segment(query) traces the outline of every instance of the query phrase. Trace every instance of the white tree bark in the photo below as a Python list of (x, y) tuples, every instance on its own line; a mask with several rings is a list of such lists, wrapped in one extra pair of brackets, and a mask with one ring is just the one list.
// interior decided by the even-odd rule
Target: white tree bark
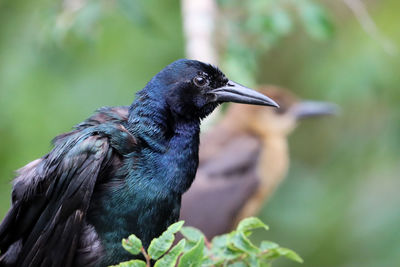
[(187, 59), (194, 59), (217, 65), (218, 61), (217, 52), (214, 43), (214, 34), (217, 11), (217, 6), (214, 0), (182, 0), (181, 3), (183, 23), (183, 27), (186, 44), (185, 46)]

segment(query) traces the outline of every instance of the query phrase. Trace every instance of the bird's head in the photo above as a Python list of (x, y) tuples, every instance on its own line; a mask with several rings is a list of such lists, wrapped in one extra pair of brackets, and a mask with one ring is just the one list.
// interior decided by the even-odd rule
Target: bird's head
[(180, 59), (170, 64), (157, 74), (149, 83), (146, 93), (152, 98), (165, 99), (164, 103), (175, 116), (188, 119), (197, 118), (202, 119), (211, 113), (220, 103), (227, 102), (233, 102), (257, 105), (273, 106), (278, 107), (277, 103), (267, 96), (229, 80), (217, 67), (194, 60)]

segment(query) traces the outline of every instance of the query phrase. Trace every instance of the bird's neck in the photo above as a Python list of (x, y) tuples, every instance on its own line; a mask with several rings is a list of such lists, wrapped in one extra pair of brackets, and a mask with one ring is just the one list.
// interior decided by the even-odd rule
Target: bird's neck
[(166, 109), (162, 103), (159, 103), (146, 94), (142, 91), (138, 92), (135, 100), (130, 107), (128, 121), (127, 129), (141, 142), (157, 151), (161, 152), (165, 149), (166, 141), (172, 133), (169, 132), (171, 123), (169, 119), (169, 114), (167, 114)]
[(181, 118), (171, 112), (167, 105), (153, 99), (147, 95), (139, 93), (137, 99), (131, 106), (127, 128), (139, 141), (146, 149), (152, 152), (143, 154), (144, 156), (152, 157), (150, 161), (156, 161), (163, 174), (159, 176), (174, 192), (181, 193), (185, 192), (190, 186), (193, 181), (198, 164), (199, 135), (200, 129), (200, 119), (190, 119)]
[(160, 150), (160, 152), (168, 146), (170, 141), (176, 136), (185, 137), (193, 137), (199, 134), (200, 120), (199, 118), (188, 119), (177, 116), (171, 112), (167, 104), (151, 97), (142, 90), (142, 91), (137, 94), (137, 97), (130, 107), (127, 129), (136, 137), (144, 141), (155, 150)]

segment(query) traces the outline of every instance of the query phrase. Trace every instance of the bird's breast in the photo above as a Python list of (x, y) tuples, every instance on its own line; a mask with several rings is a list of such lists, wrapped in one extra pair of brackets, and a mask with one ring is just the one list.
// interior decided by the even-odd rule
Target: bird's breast
[[(168, 226), (179, 219), (181, 196), (190, 186), (194, 178), (198, 164), (198, 143), (187, 140), (177, 140), (173, 143), (162, 153), (155, 152), (149, 148), (144, 148), (134, 154), (124, 158), (122, 166), (115, 172), (115, 176), (105, 180), (111, 181), (100, 191), (96, 192), (90, 210), (89, 221), (96, 229), (105, 251), (117, 251), (120, 246), (122, 238), (135, 234), (141, 239), (145, 247), (149, 245), (152, 239), (162, 234)], [(121, 252), (119, 259), (121, 261), (130, 256)]]

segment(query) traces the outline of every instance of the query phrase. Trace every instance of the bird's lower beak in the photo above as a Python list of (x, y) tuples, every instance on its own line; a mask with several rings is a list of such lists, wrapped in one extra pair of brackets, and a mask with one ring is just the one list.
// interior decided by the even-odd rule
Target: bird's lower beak
[(256, 91), (241, 85), (232, 81), (230, 81), (224, 86), (216, 89), (211, 92), (216, 96), (216, 101), (221, 102), (232, 102), (257, 105), (273, 106), (279, 108), (279, 105), (275, 101), (268, 97)]
[(302, 101), (292, 107), (290, 112), (298, 119), (302, 119), (312, 117), (320, 116), (333, 115), (337, 115), (339, 112), (339, 107), (335, 104), (327, 102), (311, 101)]

